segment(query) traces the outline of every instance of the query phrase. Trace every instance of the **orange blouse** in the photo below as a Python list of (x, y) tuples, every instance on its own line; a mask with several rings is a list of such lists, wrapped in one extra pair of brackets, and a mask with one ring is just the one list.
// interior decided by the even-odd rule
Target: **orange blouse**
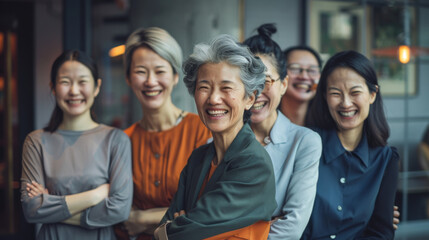
[[(201, 145), (206, 144), (209, 138), (211, 138), (211, 133), (201, 121), (198, 115), (192, 113), (188, 113), (177, 126), (165, 131), (159, 132), (151, 132), (144, 130), (137, 122), (124, 131), (130, 137), (132, 146), (133, 172), (134, 191), (133, 198), (133, 205), (139, 209), (143, 210), (152, 208), (165, 207), (169, 206), (177, 190), (180, 174), (193, 150)], [(150, 235), (141, 234), (138, 239), (151, 239)]]
[(249, 226), (239, 229), (227, 232), (210, 237), (205, 239), (206, 240), (245, 240), (243, 239), (250, 240), (260, 240), (267, 239), (269, 234), (270, 226), (270, 222), (268, 221), (259, 221)]

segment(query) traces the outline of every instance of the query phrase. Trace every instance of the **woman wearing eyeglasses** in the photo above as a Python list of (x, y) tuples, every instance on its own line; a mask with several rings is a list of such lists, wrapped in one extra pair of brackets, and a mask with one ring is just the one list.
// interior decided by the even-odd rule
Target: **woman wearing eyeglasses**
[(286, 61), (288, 79), (288, 89), (281, 101), (281, 111), (294, 123), (298, 125), (304, 126), (306, 122), (306, 116), (311, 100), (315, 95), (316, 91), (316, 87), (320, 77), (321, 60), (319, 54), (311, 48), (306, 46), (297, 46), (286, 49), (284, 52), (284, 56)]
[(244, 42), (256, 56), (260, 58), (266, 67), (266, 73), (265, 88), (252, 107), (251, 126), (256, 138), (269, 154), (273, 163), (276, 187), (276, 197), (277, 207), (272, 215), (273, 219), (268, 239), (299, 239), (305, 228), (310, 217), (315, 197), (318, 174), (318, 165), (322, 147), (320, 137), (316, 133), (309, 129), (294, 124), (277, 109), (281, 99), (288, 86), (288, 78), (286, 74), (285, 60), (278, 44), (271, 39), (271, 35), (277, 31), (273, 24), (264, 24), (258, 28), (258, 35), (251, 37)]

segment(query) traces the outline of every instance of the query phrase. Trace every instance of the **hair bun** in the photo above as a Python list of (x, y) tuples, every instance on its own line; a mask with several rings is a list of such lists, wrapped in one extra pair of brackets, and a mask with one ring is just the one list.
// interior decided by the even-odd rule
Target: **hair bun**
[(264, 35), (271, 38), (271, 35), (277, 32), (277, 30), (274, 23), (268, 23), (260, 26), (257, 30), (259, 34), (260, 35)]

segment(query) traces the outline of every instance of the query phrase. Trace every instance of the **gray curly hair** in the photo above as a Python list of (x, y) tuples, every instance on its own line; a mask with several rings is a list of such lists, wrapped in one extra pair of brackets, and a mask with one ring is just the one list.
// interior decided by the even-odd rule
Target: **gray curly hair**
[(223, 34), (216, 37), (208, 44), (202, 43), (196, 45), (193, 52), (185, 62), (183, 67), (184, 77), (184, 82), (187, 87), (190, 94), (194, 97), (196, 85), (196, 80), (199, 68), (206, 63), (213, 63), (226, 62), (232, 66), (236, 66), (240, 68), (240, 77), (245, 87), (246, 98), (250, 96), (256, 91), (255, 98), (261, 93), (265, 85), (265, 67), (263, 63), (259, 58), (254, 56), (247, 47), (237, 42), (231, 37), (231, 36)]

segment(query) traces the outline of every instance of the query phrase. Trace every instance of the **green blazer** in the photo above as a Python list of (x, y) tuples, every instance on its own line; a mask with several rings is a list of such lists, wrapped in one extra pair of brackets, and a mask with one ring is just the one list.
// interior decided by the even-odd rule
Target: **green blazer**
[[(275, 182), (271, 159), (263, 147), (255, 138), (249, 125), (245, 124), (227, 150), (223, 159), (206, 185), (200, 199), (198, 195), (210, 168), (211, 162), (215, 155), (214, 143), (204, 145), (194, 150), (181, 174), (178, 190), (172, 202), (161, 223), (172, 220), (167, 226), (168, 239), (202, 239), (248, 226), (260, 220), (269, 221), (273, 212), (276, 208), (275, 191)], [(173, 214), (185, 209), (186, 214), (174, 219)]]

